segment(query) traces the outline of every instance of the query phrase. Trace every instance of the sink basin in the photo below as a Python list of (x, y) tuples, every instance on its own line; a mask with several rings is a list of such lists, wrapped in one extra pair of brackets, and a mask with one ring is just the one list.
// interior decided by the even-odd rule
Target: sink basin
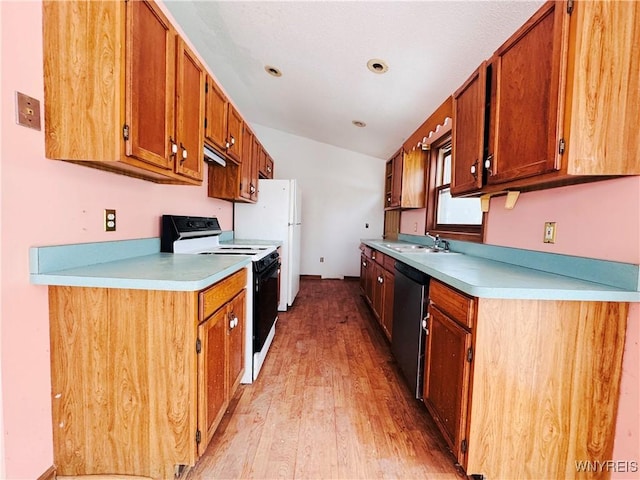
[(415, 252), (419, 252), (430, 251), (430, 248), (423, 245), (413, 245), (391, 244), (385, 244), (384, 246), (391, 249), (401, 253)]

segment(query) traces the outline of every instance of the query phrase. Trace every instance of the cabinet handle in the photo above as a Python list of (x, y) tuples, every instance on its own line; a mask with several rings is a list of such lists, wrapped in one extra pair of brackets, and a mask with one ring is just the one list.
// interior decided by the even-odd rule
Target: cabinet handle
[(475, 179), (477, 179), (477, 169), (478, 161), (476, 158), (476, 160), (470, 168), (470, 172), (474, 178)]
[(177, 154), (178, 150), (178, 146), (175, 142), (172, 137), (170, 137), (171, 151), (171, 155), (173, 156)]
[(229, 323), (230, 329), (233, 329), (237, 326), (239, 321), (237, 316), (233, 312), (229, 314), (230, 318), (230, 322)]
[(363, 268), (364, 267), (368, 266), (367, 265), (367, 264), (364, 260), (362, 263)]
[(271, 173), (272, 169), (271, 170), (271, 166), (267, 166), (267, 172), (270, 173)]
[(492, 175), (492, 169), (491, 171), (492, 162), (494, 157), (493, 154), (490, 154), (486, 159), (484, 163), (484, 166), (490, 176)]
[(181, 150), (182, 148), (182, 153), (181, 164), (185, 162), (187, 158), (188, 154), (187, 155), (187, 150), (181, 142), (180, 145)]
[(235, 143), (235, 139), (232, 135), (231, 137), (231, 142), (230, 140), (231, 145), (234, 145)]

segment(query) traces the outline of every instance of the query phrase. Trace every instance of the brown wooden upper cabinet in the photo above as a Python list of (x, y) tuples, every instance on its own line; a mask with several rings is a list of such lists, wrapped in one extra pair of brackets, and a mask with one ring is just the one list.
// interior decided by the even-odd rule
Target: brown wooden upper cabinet
[(273, 160), (266, 151), (267, 150), (262, 149), (260, 156), (259, 169), (259, 178), (272, 179), (273, 177), (273, 167), (274, 163)]
[(242, 162), (242, 138), (243, 118), (235, 108), (229, 101), (212, 77), (208, 75), (206, 82), (206, 104), (205, 127), (205, 141), (213, 148), (226, 157), (238, 163)]
[(257, 139), (247, 124), (243, 122), (241, 128), (240, 141), (235, 143), (242, 147), (239, 163), (227, 162), (226, 166), (211, 163), (208, 168), (208, 196), (232, 201), (251, 202), (257, 202), (258, 169), (259, 153), (261, 147)]
[[(45, 124), (45, 150), (47, 158), (65, 160), (161, 183), (201, 184), (202, 179), (202, 162), (204, 95), (204, 67), (176, 33), (175, 29), (152, 0), (131, 2), (43, 1)], [(87, 37), (96, 40), (87, 43)]]
[(422, 150), (416, 149), (406, 152), (401, 148), (391, 159), (387, 161), (385, 179), (385, 209), (407, 208), (423, 208), (425, 205), (425, 179), (426, 155)]
[(452, 191), (454, 195), (493, 193), (511, 189), (537, 189), (563, 184), (597, 180), (598, 176), (640, 174), (640, 143), (637, 128), (632, 127), (631, 119), (640, 116), (640, 101), (637, 57), (632, 47), (640, 42), (640, 32), (634, 27), (640, 19), (640, 6), (635, 2), (575, 2), (551, 1), (546, 3), (471, 76), (453, 95), (453, 168)]

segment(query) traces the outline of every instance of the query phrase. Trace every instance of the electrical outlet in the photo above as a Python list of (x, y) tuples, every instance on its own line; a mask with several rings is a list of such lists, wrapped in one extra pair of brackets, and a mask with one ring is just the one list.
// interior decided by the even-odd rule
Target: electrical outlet
[(544, 240), (543, 238), (544, 243), (555, 243), (556, 233), (556, 222), (545, 222), (544, 233)]
[(104, 229), (108, 232), (112, 231), (116, 231), (116, 209), (104, 209)]
[(39, 100), (16, 91), (16, 120), (17, 124), (23, 126), (37, 130), (41, 130), (40, 108), (40, 104)]
[(320, 257), (320, 263), (324, 263), (324, 257)]

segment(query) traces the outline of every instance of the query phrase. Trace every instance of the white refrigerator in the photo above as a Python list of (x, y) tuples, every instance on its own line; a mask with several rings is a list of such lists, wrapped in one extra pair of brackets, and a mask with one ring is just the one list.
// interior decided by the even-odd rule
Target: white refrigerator
[(280, 179), (260, 179), (258, 183), (258, 202), (254, 204), (248, 204), (236, 203), (234, 207), (234, 237), (238, 239), (257, 240), (276, 240), (282, 242), (281, 257), (281, 280), (278, 310), (285, 311), (291, 306), (299, 290), (300, 272), (301, 216), (301, 193), (296, 180)]

